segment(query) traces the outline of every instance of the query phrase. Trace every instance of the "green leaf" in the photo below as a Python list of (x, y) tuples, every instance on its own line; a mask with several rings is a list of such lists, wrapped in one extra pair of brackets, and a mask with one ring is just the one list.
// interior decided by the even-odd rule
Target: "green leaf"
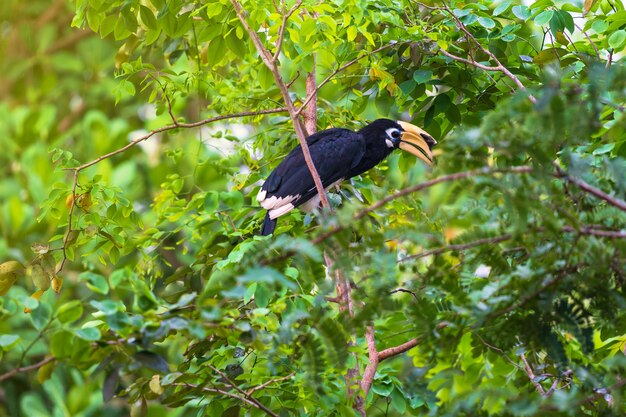
[(271, 298), (271, 293), (269, 289), (266, 284), (262, 283), (258, 283), (255, 293), (255, 302), (258, 307), (263, 308), (268, 307), (270, 296)]
[(0, 335), (0, 346), (3, 350), (7, 351), (11, 349), (17, 345), (20, 341), (21, 340), (20, 336), (16, 335), (8, 334), (2, 334), (4, 335)]
[(608, 45), (615, 50), (621, 50), (621, 49), (626, 41), (626, 30), (622, 29), (620, 29), (611, 34), (608, 39)]
[(531, 13), (527, 6), (517, 5), (512, 7), (512, 13), (518, 18), (525, 21), (529, 19), (531, 15)]
[(504, 1), (503, 1), (497, 5), (493, 12), (493, 16), (497, 16), (508, 10), (512, 3), (512, 0), (506, 0)]
[(215, 191), (210, 191), (206, 193), (204, 201), (204, 210), (207, 212), (212, 213), (216, 211), (218, 209), (219, 205), (219, 193)]
[(147, 7), (143, 5), (140, 5), (140, 16), (141, 20), (145, 26), (149, 29), (157, 29), (157, 21), (152, 11)]
[(108, 284), (105, 277), (101, 275), (89, 271), (81, 273), (78, 279), (87, 281), (87, 287), (91, 290), (97, 293), (105, 295), (108, 294), (109, 289)]
[(224, 192), (220, 192), (220, 199), (225, 207), (230, 210), (236, 210), (240, 209), (243, 205), (244, 201), (243, 196), (241, 192), (234, 190), (236, 191)]
[(71, 323), (79, 319), (83, 314), (83, 306), (81, 302), (77, 300), (72, 300), (62, 305), (58, 308), (56, 312), (56, 316), (61, 323)]
[(593, 22), (591, 27), (594, 32), (598, 33), (602, 33), (606, 31), (608, 29), (609, 25), (606, 21), (599, 18)]
[(422, 70), (418, 69), (413, 72), (413, 79), (416, 83), (421, 84), (427, 82), (425, 81), (430, 81), (433, 75), (432, 71), (428, 70)]
[(253, 283), (249, 285), (246, 289), (246, 290), (243, 301), (246, 304), (251, 300), (255, 293), (257, 288), (257, 284), (258, 283), (254, 282)]
[(82, 339), (88, 341), (95, 341), (100, 339), (101, 335), (99, 329), (95, 327), (89, 327), (87, 328), (79, 329), (74, 332), (76, 336), (77, 336)]
[(544, 11), (540, 13), (535, 17), (534, 21), (536, 25), (542, 26), (546, 24), (552, 19), (554, 12), (553, 10), (544, 10)]
[(401, 415), (402, 415), (406, 412), (406, 408), (407, 404), (403, 394), (397, 389), (396, 389), (392, 392), (391, 397), (391, 404), (394, 409)]
[(479, 17), (478, 20), (479, 24), (488, 29), (494, 28), (496, 25), (494, 20), (490, 18), (486, 17)]
[(49, 323), (51, 316), (52, 312), (52, 308), (49, 304), (45, 303), (40, 303), (38, 307), (31, 312), (30, 317), (32, 321), (34, 326), (37, 330), (41, 330), (43, 328)]

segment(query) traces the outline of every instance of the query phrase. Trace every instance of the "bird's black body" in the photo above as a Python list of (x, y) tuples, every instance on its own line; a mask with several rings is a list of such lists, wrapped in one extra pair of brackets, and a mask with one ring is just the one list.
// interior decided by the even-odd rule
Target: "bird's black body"
[[(403, 129), (398, 123), (387, 119), (378, 119), (356, 132), (347, 129), (333, 128), (318, 132), (308, 137), (307, 142), (311, 156), (324, 187), (327, 188), (341, 181), (361, 174), (375, 166), (388, 156), (400, 144), (400, 135)], [(261, 230), (262, 235), (271, 234), (274, 230), (277, 218), (295, 208), (306, 204), (306, 208), (313, 209), (319, 202), (319, 195), (299, 144), (285, 158), (269, 176), (262, 186), (257, 198), (268, 211)]]

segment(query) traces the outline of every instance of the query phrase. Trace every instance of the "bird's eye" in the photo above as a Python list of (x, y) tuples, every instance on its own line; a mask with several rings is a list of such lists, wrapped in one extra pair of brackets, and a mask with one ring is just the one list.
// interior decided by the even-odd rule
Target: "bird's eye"
[(392, 129), (388, 129), (387, 132), (388, 136), (393, 139), (399, 139), (401, 135), (401, 131), (400, 130), (395, 128), (390, 128)]

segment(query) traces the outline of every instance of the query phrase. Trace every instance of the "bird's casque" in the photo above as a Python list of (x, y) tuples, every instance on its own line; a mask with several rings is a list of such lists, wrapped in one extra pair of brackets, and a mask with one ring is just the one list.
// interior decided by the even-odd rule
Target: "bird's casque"
[[(364, 173), (385, 159), (393, 150), (398, 148), (409, 152), (431, 166), (433, 157), (431, 149), (437, 142), (424, 130), (407, 122), (384, 119), (377, 119), (356, 132), (341, 128), (332, 128), (315, 133), (307, 138), (307, 142), (311, 156), (319, 175), (324, 188), (328, 189), (344, 180)], [(282, 161), (267, 178), (256, 197), (262, 207), (268, 210), (261, 231), (261, 235), (268, 235), (274, 232), (277, 218), (296, 208), (310, 211), (318, 206), (320, 198), (299, 144)]]

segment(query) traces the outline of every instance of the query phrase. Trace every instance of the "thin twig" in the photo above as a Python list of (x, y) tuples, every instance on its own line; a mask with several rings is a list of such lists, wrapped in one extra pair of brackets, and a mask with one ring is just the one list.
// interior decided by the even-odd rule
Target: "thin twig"
[(288, 20), (291, 16), (301, 5), (303, 0), (299, 0), (287, 11), (286, 11), (283, 3), (283, 11), (282, 9), (283, 16), (281, 25), (276, 43), (276, 50), (272, 58), (272, 61), (275, 62), (277, 61), (281, 51), (282, 45), (284, 38), (284, 34), (286, 26)]
[[(380, 208), (389, 202), (412, 193), (428, 188), (441, 183), (460, 180), (478, 176), (491, 175), (501, 173), (529, 173), (533, 171), (533, 168), (529, 166), (519, 166), (505, 169), (486, 167), (480, 169), (449, 174), (402, 189), (380, 200), (357, 213), (352, 219), (358, 220), (364, 217), (370, 213)], [(333, 235), (345, 229), (346, 226), (338, 225), (317, 237), (312, 242), (317, 244), (327, 239)]]
[(190, 123), (184, 123), (170, 124), (153, 130), (145, 135), (133, 140), (123, 147), (118, 149), (77, 167), (72, 168), (68, 168), (66, 170), (81, 171), (87, 168), (113, 156), (124, 152), (130, 148), (150, 138), (155, 135), (163, 132), (180, 128), (196, 128), (211, 123), (227, 119), (270, 114), (288, 111), (289, 110), (285, 107), (271, 109), (243, 112), (217, 116)]
[(31, 365), (22, 367), (18, 367), (11, 370), (1, 375), (0, 376), (0, 382), (10, 378), (19, 373), (25, 372), (29, 372), (40, 368), (43, 366), (56, 360), (56, 358), (52, 356), (46, 358), (41, 361)]
[(215, 388), (205, 387), (201, 387), (197, 385), (188, 383), (174, 383), (173, 386), (183, 387), (188, 388), (196, 389), (200, 389), (205, 392), (220, 394), (228, 397), (236, 399), (263, 411), (268, 415), (275, 417), (279, 417), (279, 415), (275, 413), (254, 399), (250, 399), (244, 396), (238, 395), (221, 389)]
[(398, 262), (403, 262), (414, 259), (418, 259), (429, 256), (436, 256), (443, 253), (453, 251), (461, 251), (482, 245), (498, 243), (512, 238), (512, 234), (503, 234), (503, 235), (487, 238), (480, 239), (470, 242), (462, 244), (454, 244), (441, 247), (424, 251), (414, 255), (409, 255), (399, 260)]
[(596, 48), (596, 44), (594, 43), (593, 42), (589, 36), (586, 31), (575, 23), (574, 22), (574, 27), (582, 32), (583, 36), (584, 34), (585, 36), (593, 48), (593, 49), (596, 53), (596, 57), (599, 60), (603, 59), (600, 56), (600, 52), (598, 52), (598, 48)]
[[(490, 68), (489, 71), (499, 71), (512, 80), (518, 87), (521, 91), (527, 91), (527, 89), (517, 76), (512, 73), (508, 68), (503, 65), (495, 55), (487, 48), (482, 45), (473, 35), (461, 21), (452, 11), (447, 4), (443, 1), (444, 8), (454, 20), (458, 28), (484, 53), (489, 56), (492, 61), (496, 63), (496, 67), (486, 67), (474, 61), (461, 58), (448, 53), (442, 49), (440, 49), (444, 55), (456, 60), (462, 60), (462, 62), (469, 64), (481, 69)], [(528, 93), (528, 99), (534, 104), (538, 101), (532, 94)]]
[(262, 384), (259, 385), (252, 388), (248, 390), (246, 394), (249, 396), (253, 394), (255, 392), (265, 388), (270, 385), (275, 383), (284, 381), (292, 378), (295, 374), (295, 372), (293, 372), (288, 375), (283, 377), (282, 377), (271, 379)]
[(582, 180), (571, 176), (566, 173), (555, 163), (554, 165), (556, 170), (555, 176), (558, 178), (562, 178), (573, 184), (574, 184), (583, 190), (605, 201), (615, 207), (623, 211), (626, 211), (626, 201), (616, 198), (611, 196), (599, 189), (594, 187)]
[(242, 389), (236, 384), (223, 372), (213, 366), (209, 364), (209, 368), (220, 375), (226, 382), (229, 385), (241, 394), (245, 398), (249, 401), (255, 404), (256, 407), (264, 411), (269, 415), (276, 417), (278, 417), (278, 415), (265, 406), (265, 405)]
[[(64, 236), (62, 249), (63, 253), (62, 259), (56, 271), (57, 275), (63, 269), (68, 259), (67, 254), (67, 249), (70, 238), (73, 231), (73, 217), (75, 210), (77, 197), (77, 191), (80, 172), (109, 158), (122, 153), (144, 141), (160, 133), (181, 128), (197, 128), (215, 122), (228, 119), (277, 113), (288, 111), (285, 106), (280, 108), (243, 112), (217, 116), (190, 123), (178, 123), (170, 110), (173, 123), (153, 130), (142, 136), (129, 142), (124, 146), (79, 166), (64, 169), (73, 172), (73, 176), (70, 208), (69, 206), (68, 222)], [(171, 104), (166, 95), (168, 103), (168, 108), (171, 109)]]
[[(391, 43), (378, 48), (363, 54), (352, 60), (342, 65), (335, 70), (330, 74), (321, 82), (317, 86), (315, 91), (316, 93), (326, 84), (340, 72), (353, 65), (362, 59), (395, 45)], [(296, 112), (296, 115), (300, 115), (306, 108), (310, 101), (314, 99), (314, 95), (308, 95), (305, 100)]]
[(402, 292), (407, 293), (412, 295), (416, 302), (419, 301), (415, 292), (406, 288), (398, 288), (393, 290), (388, 294), (394, 294), (398, 292)]
[(299, 141), (304, 158), (312, 177), (317, 191), (320, 197), (322, 207), (327, 208), (329, 205), (324, 187), (311, 156), (306, 139), (306, 134), (299, 118), (298, 113), (289, 94), (289, 91), (280, 73), (276, 60), (274, 60), (272, 55), (264, 46), (258, 34), (249, 24), (246, 19), (244, 11), (240, 3), (236, 0), (230, 0), (234, 8), (236, 14), (245, 30), (248, 34), (252, 41), (263, 62), (273, 75), (276, 84), (280, 91), (288, 111), (294, 127), (295, 132)]
[(524, 368), (527, 375), (531, 382), (535, 387), (536, 389), (540, 394), (540, 395), (545, 396), (546, 393), (544, 389), (539, 382), (536, 381), (534, 373), (526, 358), (524, 353), (523, 352), (520, 356), (520, 357), (524, 365)]
[(443, 49), (440, 49), (440, 52), (444, 55), (452, 59), (457, 61), (462, 62), (475, 67), (487, 71), (500, 71), (500, 67), (487, 66), (479, 63), (473, 60), (463, 58), (455, 55)]
[(510, 363), (515, 367), (519, 369), (523, 369), (522, 366), (521, 366), (509, 357), (504, 350), (488, 343), (479, 334), (475, 332), (472, 333), (479, 338), (484, 345), (493, 350), (499, 353)]

